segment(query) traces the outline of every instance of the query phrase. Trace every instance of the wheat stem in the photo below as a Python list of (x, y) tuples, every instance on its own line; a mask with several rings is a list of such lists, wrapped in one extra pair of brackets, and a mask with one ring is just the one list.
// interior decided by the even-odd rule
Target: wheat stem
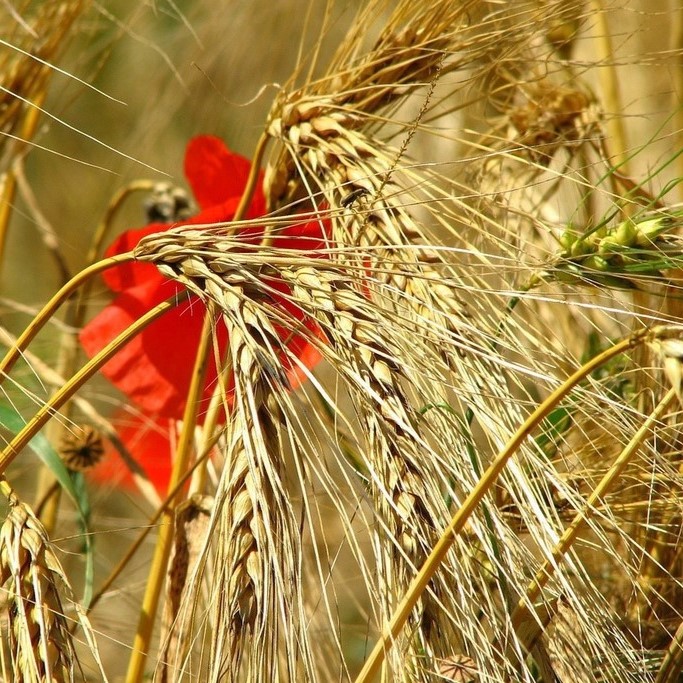
[[(173, 517), (177, 494), (164, 509), (161, 521), (154, 555), (152, 560), (147, 584), (126, 677), (126, 683), (136, 683), (142, 679), (143, 671), (149, 648), (157, 609), (173, 541)], [(173, 489), (182, 478), (188, 468), (192, 441), (197, 421), (200, 399), (204, 386), (212, 337), (210, 333), (214, 318), (212, 307), (208, 306), (206, 311), (183, 417), (183, 425), (174, 460), (169, 488)]]
[[(13, 201), (16, 189), (17, 183), (15, 174), (13, 170), (9, 170), (4, 175), (2, 196), (0, 199), (0, 267), (3, 262), (9, 222), (14, 204)], [(44, 102), (48, 88), (44, 87), (36, 96), (35, 99), (39, 106), (28, 110), (25, 115), (20, 134), (20, 138), (24, 141), (30, 140), (34, 136), (39, 118), (40, 107)], [(14, 154), (15, 158), (19, 156), (19, 149)]]
[(2, 196), (0, 196), (0, 265), (4, 259), (5, 244), (7, 239), (8, 226), (14, 203), (14, 199), (17, 184), (15, 175), (13, 171), (9, 170), (0, 176), (2, 183)]
[(88, 281), (91, 277), (117, 265), (128, 262), (134, 259), (133, 253), (130, 252), (102, 260), (80, 271), (55, 294), (34, 318), (7, 353), (0, 363), (0, 384), (10, 371), (16, 361), (24, 350), (61, 305), (84, 283)]
[[(215, 444), (220, 434), (220, 430), (217, 430), (218, 421), (224, 413), (225, 398), (224, 383), (220, 378), (212, 395), (205, 415), (201, 434), (201, 438), (198, 445), (198, 452), (203, 455), (202, 461), (205, 462), (211, 449)], [(190, 494), (203, 491), (206, 474), (206, 468), (203, 466), (195, 470), (190, 487)], [(218, 353), (217, 346), (214, 340), (214, 347), (217, 357)], [(216, 357), (216, 367), (221, 367)]]
[[(514, 629), (519, 632), (522, 623), (532, 618), (528, 607), (538, 596), (544, 585), (548, 582), (562, 558), (572, 545), (588, 520), (596, 510), (596, 505), (616, 482), (654, 425), (665, 412), (676, 397), (676, 390), (671, 388), (633, 436), (587, 499), (582, 510), (577, 513), (560, 538), (552, 552), (527, 588), (525, 595), (518, 603), (511, 617)], [(526, 642), (526, 646), (531, 648), (532, 643)]]
[(13, 164), (12, 172), (16, 180), (17, 188), (22, 199), (34, 220), (45, 247), (53, 258), (59, 277), (60, 285), (65, 283), (72, 277), (70, 268), (60, 244), (58, 234), (41, 210), (39, 203), (29, 181), (26, 177), (24, 159), (20, 158)]
[(264, 131), (258, 140), (251, 164), (250, 171), (244, 190), (232, 221), (240, 221), (246, 214), (255, 190), (259, 175), (261, 163), (267, 146), (271, 137)]
[[(672, 12), (671, 39), (671, 46), (676, 66), (672, 74), (672, 101), (671, 106), (675, 113), (673, 118), (675, 126), (674, 136), (677, 141), (676, 148), (683, 149), (681, 142), (683, 138), (683, 17), (683, 8), (679, 0), (676, 10)], [(679, 154), (677, 158), (678, 177), (683, 178), (683, 155)]]
[(111, 199), (105, 210), (105, 212), (92, 237), (89, 249), (86, 256), (86, 263), (90, 264), (96, 260), (101, 250), (114, 218), (128, 196), (136, 192), (148, 192), (154, 189), (154, 181), (143, 179), (138, 179), (131, 182), (118, 190)]
[[(154, 187), (154, 181), (144, 180), (133, 181), (117, 191), (109, 203), (102, 219), (95, 230), (86, 257), (85, 262), (88, 267), (96, 261), (101, 251), (104, 240), (109, 232), (113, 220), (125, 200), (130, 194), (140, 191), (151, 191)], [(84, 285), (77, 298), (73, 310), (73, 320), (71, 324), (77, 328), (81, 328), (86, 310), (86, 303), (89, 299), (93, 280), (88, 280)]]
[(112, 357), (135, 336), (156, 319), (178, 304), (179, 300), (177, 296), (156, 306), (108, 344), (76, 373), (37, 411), (33, 417), (6, 447), (0, 455), (0, 473), (4, 472), (7, 467), (50, 418), (54, 416), (61, 406), (74, 395), (87, 380), (93, 375)]
[(680, 680), (680, 675), (683, 670), (683, 622), (681, 622), (678, 627), (674, 636), (671, 640), (663, 658), (654, 683), (678, 683)]
[(627, 175), (626, 158), (628, 148), (623, 120), (621, 116), (622, 110), (619, 82), (616, 72), (611, 34), (607, 21), (606, 12), (602, 0), (592, 0), (593, 16), (596, 23), (595, 28), (598, 47), (598, 54), (602, 63), (599, 73), (602, 90), (609, 117), (606, 123), (610, 138), (610, 146), (614, 163), (622, 174)]

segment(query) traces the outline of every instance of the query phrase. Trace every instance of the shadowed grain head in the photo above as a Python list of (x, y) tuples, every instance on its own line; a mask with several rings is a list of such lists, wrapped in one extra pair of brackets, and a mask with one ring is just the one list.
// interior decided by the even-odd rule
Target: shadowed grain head
[[(0, 532), (0, 577), (6, 593), (5, 602), (8, 613), (8, 635), (13, 679), (32, 682), (73, 680), (82, 676), (74, 648), (74, 638), (70, 630), (71, 623), (76, 620), (83, 629), (96, 661), (98, 656), (89, 622), (78, 606), (73, 604), (69, 582), (50, 544), (43, 526), (28, 507), (10, 494), (9, 512)], [(63, 606), (71, 602), (75, 613), (68, 617)]]

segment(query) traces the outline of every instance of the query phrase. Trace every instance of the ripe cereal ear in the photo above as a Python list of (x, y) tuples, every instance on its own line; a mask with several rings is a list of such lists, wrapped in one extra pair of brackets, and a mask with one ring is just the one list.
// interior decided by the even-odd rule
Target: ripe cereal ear
[(243, 157), (230, 151), (220, 138), (213, 136), (198, 136), (190, 140), (186, 149), (184, 166), (185, 174), (198, 204), (203, 209), (223, 203), (234, 197), (240, 197), (245, 186), (250, 172), (250, 162)]

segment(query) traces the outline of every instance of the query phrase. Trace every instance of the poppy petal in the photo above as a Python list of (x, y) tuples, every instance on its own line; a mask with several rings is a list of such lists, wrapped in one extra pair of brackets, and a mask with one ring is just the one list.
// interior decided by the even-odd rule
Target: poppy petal
[[(168, 419), (149, 420), (120, 411), (111, 418), (112, 424), (116, 427), (117, 435), (132, 457), (141, 464), (154, 487), (163, 496), (167, 491), (172, 468), (170, 431), (173, 427), (173, 421)], [(103, 457), (99, 464), (88, 471), (89, 479), (104, 484), (119, 486), (132, 490), (136, 487), (129, 469), (111, 444), (107, 443)]]
[[(134, 338), (103, 366), (101, 372), (133, 402), (149, 415), (180, 418), (183, 414), (204, 319), (204, 307), (195, 296), (188, 299), (152, 323)], [(179, 293), (183, 289), (170, 281), (165, 281), (159, 286), (139, 286), (122, 293), (108, 306), (84, 327), (80, 335), (80, 342), (87, 354), (91, 357), (153, 307)], [(210, 362), (204, 399), (208, 403), (216, 380), (215, 364)], [(219, 342), (225, 344), (225, 326), (220, 325), (218, 331)]]
[(230, 151), (223, 141), (218, 137), (202, 135), (191, 139), (187, 146), (184, 165), (185, 173), (197, 201), (202, 209), (215, 206), (235, 197), (239, 198), (246, 184), (250, 171), (250, 162), (243, 157)]

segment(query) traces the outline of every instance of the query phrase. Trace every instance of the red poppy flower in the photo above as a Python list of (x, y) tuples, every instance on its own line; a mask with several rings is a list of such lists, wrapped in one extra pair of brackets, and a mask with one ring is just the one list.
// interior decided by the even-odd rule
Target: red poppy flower
[[(153, 418), (182, 418), (204, 316), (204, 307), (195, 295), (185, 301), (147, 327), (102, 368), (102, 373), (147, 415)], [(191, 219), (173, 224), (156, 223), (123, 233), (106, 251), (107, 257), (132, 250), (142, 237), (180, 225), (220, 223), (233, 219), (250, 171), (249, 161), (231, 151), (217, 137), (201, 136), (191, 140), (186, 150), (185, 173), (201, 210)], [(154, 265), (140, 262), (131, 262), (105, 272), (104, 281), (118, 296), (81, 330), (80, 341), (87, 354), (92, 356), (154, 306), (182, 291), (182, 286), (162, 276)], [(295, 357), (308, 369), (319, 360), (319, 354), (306, 338), (316, 334), (317, 326), (287, 299), (288, 289), (284, 282), (275, 282), (274, 288), (282, 292), (282, 298), (274, 292), (272, 299), (286, 317), (306, 329), (300, 334), (292, 333), (291, 327), (276, 327), (287, 350), (282, 352), (281, 361), (292, 388), (303, 380), (301, 369), (290, 358)], [(324, 246), (326, 237), (320, 221), (310, 221), (283, 229), (274, 245), (289, 249), (300, 249), (309, 253)], [(262, 175), (245, 218), (257, 218), (265, 213), (266, 203), (261, 187)], [(202, 402), (207, 406), (215, 387), (217, 372), (211, 355)], [(250, 243), (259, 243), (264, 229), (250, 227), (239, 235)], [(218, 331), (219, 344), (224, 347), (228, 333), (220, 323)]]

